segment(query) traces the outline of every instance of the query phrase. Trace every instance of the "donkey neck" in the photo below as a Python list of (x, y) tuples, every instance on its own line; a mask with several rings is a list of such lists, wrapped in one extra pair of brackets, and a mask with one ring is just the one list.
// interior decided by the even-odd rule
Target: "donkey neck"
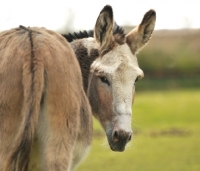
[(88, 86), (88, 79), (90, 71), (90, 67), (94, 60), (98, 58), (99, 56), (99, 47), (94, 38), (89, 37), (91, 38), (87, 38), (79, 39), (75, 40), (70, 43), (75, 53), (79, 63), (81, 70), (83, 82), (85, 92), (87, 92)]

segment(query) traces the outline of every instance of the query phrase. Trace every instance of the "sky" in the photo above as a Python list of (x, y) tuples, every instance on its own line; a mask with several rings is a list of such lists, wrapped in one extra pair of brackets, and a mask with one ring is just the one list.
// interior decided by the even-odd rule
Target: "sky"
[(9, 29), (14, 27), (18, 27), (19, 25), (44, 27), (53, 30), (63, 33), (67, 30), (74, 31), (93, 29), (97, 18), (101, 10), (104, 6), (108, 4), (112, 6), (114, 14), (114, 18), (117, 23), (121, 26), (126, 25), (132, 25), (136, 26), (140, 23), (144, 14), (150, 9), (155, 9), (157, 16), (155, 30), (164, 29), (171, 29), (194, 28), (200, 28), (200, 19), (199, 0), (0, 0), (0, 31)]

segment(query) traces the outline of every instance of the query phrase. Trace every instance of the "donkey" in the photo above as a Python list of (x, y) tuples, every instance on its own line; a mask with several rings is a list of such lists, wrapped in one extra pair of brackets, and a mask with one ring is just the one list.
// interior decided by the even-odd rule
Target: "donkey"
[[(124, 151), (126, 144), (132, 139), (131, 120), (132, 110), (131, 110), (134, 99), (135, 87), (135, 82), (143, 77), (144, 74), (138, 65), (136, 54), (149, 40), (154, 29), (156, 14), (153, 10), (148, 11), (144, 16), (140, 25), (125, 35), (121, 29), (117, 31), (113, 32), (113, 12), (111, 6), (106, 5), (101, 11), (95, 25), (94, 34), (94, 38), (84, 38), (75, 40), (71, 42), (71, 49), (65, 40), (55, 33), (45, 29), (20, 27), (0, 34), (0, 79), (2, 83), (0, 87), (0, 170), (7, 171), (26, 171), (28, 168), (29, 157), (31, 145), (35, 134), (38, 138), (41, 145), (43, 169), (49, 171), (53, 170), (60, 171), (73, 170), (85, 155), (91, 143), (92, 127), (91, 113), (89, 103), (90, 103), (93, 115), (99, 120), (106, 133), (110, 148), (114, 151)], [(74, 51), (79, 63), (82, 75), (82, 80), (80, 77), (80, 72), (74, 58)], [(87, 99), (84, 93), (84, 89), (87, 94)], [(37, 127), (37, 133), (34, 132)]]
[[(27, 171), (28, 167), (31, 148), (34, 137), (37, 136), (41, 145), (41, 153), (43, 166), (43, 170), (50, 171), (68, 171), (73, 169), (77, 163), (81, 160), (88, 150), (92, 139), (92, 114), (90, 105), (83, 88), (80, 68), (74, 52), (63, 36), (52, 31), (42, 28), (28, 28), (22, 26), (0, 33), (0, 171)], [(36, 127), (38, 130), (36, 133)]]
[(106, 133), (107, 139), (111, 150), (116, 151), (124, 151), (127, 143), (131, 140), (132, 136), (131, 122), (132, 114), (132, 106), (134, 101), (135, 87), (135, 82), (144, 76), (143, 72), (139, 67), (136, 56), (136, 54), (150, 39), (155, 26), (156, 14), (154, 10), (149, 10), (144, 16), (141, 23), (126, 35), (121, 27), (114, 25), (113, 20), (113, 12), (111, 6), (107, 5), (101, 11), (95, 25), (94, 32), (94, 38), (91, 38), (92, 31), (88, 32), (85, 31), (73, 34), (63, 35), (67, 40), (71, 42), (71, 46), (74, 50), (80, 65), (82, 73), (84, 89), (87, 94), (92, 110), (93, 115), (99, 120)]

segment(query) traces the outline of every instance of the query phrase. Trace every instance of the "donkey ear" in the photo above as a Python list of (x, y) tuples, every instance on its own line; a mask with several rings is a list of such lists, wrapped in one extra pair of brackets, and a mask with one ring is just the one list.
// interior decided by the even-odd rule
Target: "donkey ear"
[(96, 40), (100, 45), (101, 52), (105, 50), (109, 49), (109, 48), (112, 44), (113, 20), (113, 14), (112, 7), (108, 5), (106, 5), (102, 10), (99, 15), (96, 22), (94, 32), (94, 36)]
[(130, 47), (133, 54), (134, 54), (146, 44), (149, 40), (150, 39), (155, 26), (156, 16), (156, 12), (153, 10), (149, 10), (144, 16), (142, 21), (139, 26), (138, 26), (131, 31), (126, 35), (126, 41), (127, 43)]

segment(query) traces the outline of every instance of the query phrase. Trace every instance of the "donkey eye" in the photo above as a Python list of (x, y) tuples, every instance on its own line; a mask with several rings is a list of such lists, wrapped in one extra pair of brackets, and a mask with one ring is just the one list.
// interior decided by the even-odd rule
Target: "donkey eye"
[(102, 76), (101, 78), (100, 76), (101, 82), (102, 82), (108, 85), (110, 85), (110, 84), (106, 77)]

